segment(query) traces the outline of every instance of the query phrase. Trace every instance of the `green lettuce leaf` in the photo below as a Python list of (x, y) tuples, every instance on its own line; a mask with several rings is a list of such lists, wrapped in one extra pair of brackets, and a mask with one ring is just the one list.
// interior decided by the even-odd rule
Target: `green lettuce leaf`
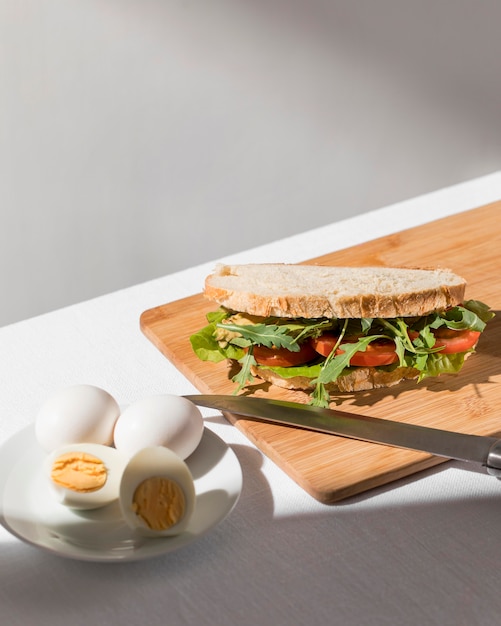
[(214, 334), (218, 324), (228, 316), (228, 312), (223, 310), (207, 313), (207, 319), (210, 323), (197, 332), (190, 336), (190, 343), (195, 354), (202, 360), (216, 363), (228, 359), (233, 359), (237, 360), (243, 357), (244, 351), (241, 347), (229, 344), (224, 347), (215, 339)]
[(428, 377), (435, 377), (444, 374), (454, 374), (460, 371), (464, 363), (465, 357), (467, 353), (443, 354), (439, 352), (435, 352), (428, 355), (425, 366), (420, 372), (418, 379), (420, 381)]
[[(207, 315), (208, 325), (190, 337), (192, 348), (199, 358), (205, 361), (218, 362), (227, 359), (238, 360), (242, 369), (232, 378), (238, 386), (237, 392), (254, 380), (250, 368), (257, 365), (252, 353), (254, 344), (268, 347), (285, 348), (294, 352), (299, 350), (299, 342), (309, 337), (316, 337), (327, 331), (333, 330), (339, 334), (338, 344), (342, 346), (343, 354), (335, 355), (336, 346), (327, 358), (319, 357), (316, 361), (303, 365), (289, 367), (257, 366), (261, 369), (271, 370), (284, 379), (302, 377), (310, 380), (312, 389), (311, 404), (329, 406), (330, 398), (325, 386), (356, 368), (350, 367), (349, 363), (354, 352), (366, 350), (371, 341), (384, 337), (394, 340), (399, 363), (379, 368), (385, 370), (401, 366), (411, 367), (419, 371), (418, 381), (434, 376), (459, 372), (463, 365), (466, 353), (442, 354), (439, 348), (433, 348), (435, 338), (432, 331), (443, 326), (456, 330), (473, 330), (481, 332), (494, 314), (485, 303), (469, 299), (461, 305), (417, 319), (413, 318), (341, 320), (323, 318), (315, 320), (271, 318), (261, 318), (257, 323), (233, 324), (234, 313), (222, 308)], [(216, 331), (221, 328), (229, 331), (227, 341), (216, 340)], [(358, 336), (357, 342), (342, 342), (345, 337)]]

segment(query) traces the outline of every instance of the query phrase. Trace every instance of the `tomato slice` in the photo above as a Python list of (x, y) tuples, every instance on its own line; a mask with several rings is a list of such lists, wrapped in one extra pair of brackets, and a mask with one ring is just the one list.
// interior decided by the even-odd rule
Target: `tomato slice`
[[(370, 343), (365, 350), (355, 353), (350, 361), (350, 366), (374, 367), (393, 364), (398, 361), (394, 342), (389, 339), (377, 339)], [(433, 331), (435, 338), (434, 348), (441, 348), (440, 354), (452, 354), (468, 351), (476, 344), (481, 333), (473, 330), (452, 330), (444, 327)], [(312, 345), (319, 354), (326, 357), (332, 352), (340, 336), (330, 333), (325, 333), (319, 337), (312, 340)], [(347, 337), (342, 340), (345, 344), (354, 342), (358, 339)], [(411, 339), (417, 338), (418, 334), (410, 330), (409, 335)], [(338, 348), (335, 353), (340, 355), (343, 351)]]
[(398, 356), (395, 350), (395, 344), (392, 340), (378, 339), (373, 341), (367, 346), (365, 351), (356, 352), (352, 357), (350, 361), (350, 366), (374, 367), (386, 365), (389, 365), (398, 361)]
[(317, 353), (313, 347), (310, 341), (306, 341), (300, 345), (300, 350), (296, 352), (291, 351), (285, 348), (270, 348), (263, 346), (256, 345), (253, 349), (253, 355), (256, 361), (259, 365), (280, 367), (288, 367), (305, 364), (317, 357)]
[(312, 339), (312, 344), (315, 350), (322, 356), (327, 357), (332, 351), (334, 347), (339, 339), (339, 336), (332, 333), (324, 333), (318, 337)]
[[(371, 367), (389, 365), (399, 360), (395, 350), (395, 344), (392, 340), (386, 339), (376, 339), (369, 344), (365, 351), (360, 351), (354, 354), (350, 361), (350, 365), (354, 366)], [(331, 353), (339, 338), (337, 335), (330, 333), (326, 333), (311, 341), (316, 351), (323, 356), (327, 357)], [(351, 338), (348, 337), (341, 340), (345, 343), (353, 343), (357, 341), (356, 337)], [(335, 354), (342, 354), (344, 351), (338, 348)]]
[(436, 340), (433, 348), (441, 347), (440, 354), (450, 354), (468, 351), (470, 349), (476, 344), (481, 334), (479, 331), (467, 330), (453, 330), (446, 327), (442, 327), (433, 331)]

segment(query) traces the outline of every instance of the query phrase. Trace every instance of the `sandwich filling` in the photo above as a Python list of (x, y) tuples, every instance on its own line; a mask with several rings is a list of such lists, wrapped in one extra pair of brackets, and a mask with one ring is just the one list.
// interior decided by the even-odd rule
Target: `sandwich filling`
[(236, 386), (235, 393), (250, 385), (263, 370), (269, 370), (276, 376), (286, 379), (300, 377), (306, 380), (311, 389), (310, 404), (327, 407), (331, 399), (327, 388), (358, 368), (375, 368), (390, 372), (398, 368), (410, 368), (418, 380), (447, 373), (456, 373), (461, 370), (466, 356), (473, 351), (487, 323), (494, 315), (485, 303), (469, 299), (460, 305), (418, 317), (329, 319), (325, 318), (312, 319), (251, 316), (221, 307), (207, 315), (207, 325), (189, 338), (197, 357), (205, 361), (218, 362), (228, 359), (239, 363), (240, 369), (232, 379)]

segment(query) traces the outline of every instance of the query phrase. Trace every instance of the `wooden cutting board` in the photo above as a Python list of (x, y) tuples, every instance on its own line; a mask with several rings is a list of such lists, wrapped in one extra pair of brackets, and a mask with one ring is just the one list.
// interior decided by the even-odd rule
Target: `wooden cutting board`
[[(456, 431), (484, 435), (501, 434), (501, 201), (310, 260), (305, 263), (324, 265), (373, 265), (434, 267), (449, 267), (467, 280), (467, 298), (485, 301), (498, 313), (482, 336), (475, 354), (466, 363), (459, 375), (445, 375), (418, 383), (409, 381), (392, 388), (339, 395), (334, 403), (346, 411)], [(243, 432), (256, 446), (318, 501), (332, 503), (427, 468), (444, 461), (430, 455), (281, 426), (262, 423), (227, 414), (227, 419)], [(226, 363), (215, 364), (199, 361), (190, 348), (189, 336), (206, 324), (205, 314), (214, 308), (214, 304), (206, 301), (200, 293), (190, 297), (158, 306), (143, 313), (140, 320), (141, 329), (159, 350), (203, 393), (232, 393), (234, 389)], [(262, 384), (253, 388), (254, 395), (307, 402), (307, 395)]]

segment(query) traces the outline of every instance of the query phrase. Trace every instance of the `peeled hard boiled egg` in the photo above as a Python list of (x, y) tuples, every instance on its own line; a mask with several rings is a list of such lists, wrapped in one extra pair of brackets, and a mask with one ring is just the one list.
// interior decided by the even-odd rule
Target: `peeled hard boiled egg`
[(185, 530), (193, 513), (195, 505), (195, 490), (192, 476), (186, 463), (170, 449), (160, 446), (144, 448), (130, 459), (123, 473), (120, 488), (120, 505), (123, 516), (128, 526), (144, 536), (166, 536), (178, 534)]
[(128, 459), (114, 448), (100, 444), (84, 443), (79, 443), (60, 447), (52, 452), (46, 459), (45, 468), (51, 489), (58, 502), (70, 508), (79, 509), (94, 509), (107, 505), (119, 497), (120, 482)]
[(184, 460), (196, 449), (200, 442), (203, 434), (204, 424), (202, 415), (198, 408), (190, 401), (180, 396), (166, 394), (144, 398), (132, 404), (123, 411), (116, 423), (114, 433), (114, 443), (117, 449), (130, 457), (143, 448), (149, 447), (162, 446), (169, 448)]
[(48, 452), (67, 444), (78, 443), (96, 443), (106, 445), (111, 445), (113, 441), (113, 430), (120, 411), (118, 403), (106, 390), (90, 385), (80, 384), (61, 389), (48, 398), (41, 408), (35, 420), (35, 434), (40, 445)]

